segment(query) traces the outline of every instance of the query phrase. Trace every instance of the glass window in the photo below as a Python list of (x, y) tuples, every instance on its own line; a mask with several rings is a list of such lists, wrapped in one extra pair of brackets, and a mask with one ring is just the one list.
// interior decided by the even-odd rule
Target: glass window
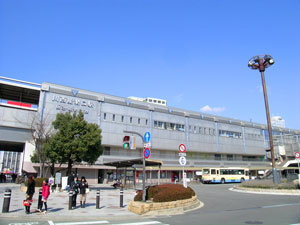
[(130, 117), (130, 123), (132, 123), (132, 117)]
[(215, 154), (215, 160), (221, 160), (221, 154)]
[(110, 147), (105, 147), (104, 150), (104, 155), (110, 155)]
[(210, 174), (209, 169), (204, 169), (203, 172), (203, 174)]
[(113, 114), (113, 116), (112, 120), (115, 121), (115, 114)]
[(138, 118), (138, 124), (140, 124), (140, 118)]
[(121, 122), (124, 122), (124, 116), (121, 116)]
[(148, 120), (146, 118), (145, 123), (145, 125), (148, 125)]
[(104, 120), (106, 120), (106, 113), (104, 113)]
[(216, 174), (216, 170), (215, 169), (211, 169), (211, 174)]

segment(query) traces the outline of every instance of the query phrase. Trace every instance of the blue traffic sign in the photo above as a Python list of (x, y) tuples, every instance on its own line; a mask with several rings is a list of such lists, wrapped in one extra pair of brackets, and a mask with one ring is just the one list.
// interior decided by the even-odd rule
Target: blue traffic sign
[(146, 143), (150, 142), (151, 136), (150, 132), (146, 132), (144, 136), (144, 142)]
[(144, 155), (145, 159), (148, 159), (150, 157), (151, 153), (150, 149), (148, 148), (147, 147), (144, 151)]

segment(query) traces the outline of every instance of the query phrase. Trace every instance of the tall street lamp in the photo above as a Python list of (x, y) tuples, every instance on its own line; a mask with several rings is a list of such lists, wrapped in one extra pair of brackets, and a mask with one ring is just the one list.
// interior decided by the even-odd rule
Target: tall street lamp
[(266, 114), (268, 127), (269, 139), (271, 155), (272, 163), (273, 181), (275, 184), (280, 183), (280, 178), (278, 175), (276, 168), (274, 152), (273, 144), (272, 131), (268, 102), (267, 91), (266, 87), (264, 74), (265, 68), (267, 68), (274, 64), (274, 60), (272, 56), (268, 55), (258, 55), (251, 58), (248, 63), (248, 67), (255, 70), (258, 69), (261, 73), (261, 74), (263, 89), (265, 104)]

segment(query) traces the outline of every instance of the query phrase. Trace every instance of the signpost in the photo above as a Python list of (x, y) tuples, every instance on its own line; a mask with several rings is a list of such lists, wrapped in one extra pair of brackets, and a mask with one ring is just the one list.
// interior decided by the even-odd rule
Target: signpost
[(300, 165), (299, 167), (300, 161), (300, 153), (299, 152), (295, 152), (295, 158), (297, 159), (298, 165), (298, 184), (300, 188)]
[(184, 167), (186, 164), (186, 157), (185, 159), (186, 153), (185, 154), (186, 150), (186, 146), (184, 144), (180, 144), (179, 147), (179, 152), (180, 150), (179, 157), (180, 155), (179, 162), (183, 169), (182, 176), (183, 180), (183, 184), (185, 188), (187, 188), (187, 184), (186, 173), (184, 171)]

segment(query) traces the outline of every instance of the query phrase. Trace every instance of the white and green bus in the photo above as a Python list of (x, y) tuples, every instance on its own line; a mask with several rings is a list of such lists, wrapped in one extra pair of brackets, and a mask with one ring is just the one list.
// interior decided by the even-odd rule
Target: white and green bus
[(239, 182), (248, 181), (249, 179), (249, 169), (245, 168), (239, 168), (237, 167), (233, 168), (229, 167), (231, 168), (204, 168), (202, 171), (202, 182), (205, 183), (222, 183)]

